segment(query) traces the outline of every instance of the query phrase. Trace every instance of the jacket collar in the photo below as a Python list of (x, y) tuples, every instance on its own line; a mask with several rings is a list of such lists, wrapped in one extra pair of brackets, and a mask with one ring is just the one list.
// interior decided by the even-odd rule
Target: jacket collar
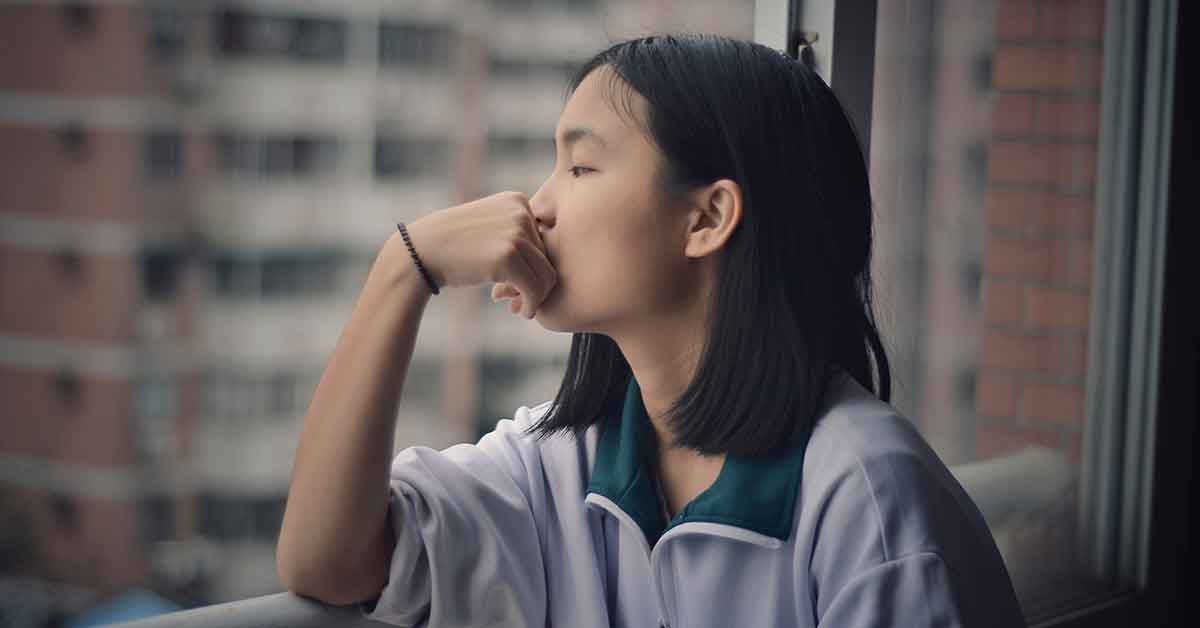
[(652, 474), (657, 453), (657, 439), (642, 400), (638, 384), (631, 374), (619, 420), (610, 420), (602, 424), (588, 491), (605, 497), (630, 516), (643, 532), (649, 545), (653, 546), (666, 530), (686, 522), (706, 522), (730, 525), (785, 541), (791, 533), (808, 435), (799, 443), (773, 457), (742, 458), (728, 454), (714, 483), (690, 502), (669, 522), (665, 521)]

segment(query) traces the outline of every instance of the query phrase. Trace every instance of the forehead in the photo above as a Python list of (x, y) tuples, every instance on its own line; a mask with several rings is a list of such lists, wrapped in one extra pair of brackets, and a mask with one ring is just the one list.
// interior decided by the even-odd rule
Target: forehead
[(588, 74), (571, 96), (560, 115), (555, 137), (561, 143), (565, 134), (573, 129), (582, 128), (590, 129), (602, 138), (609, 147), (618, 145), (638, 131), (633, 120), (627, 119), (629, 114), (623, 111), (619, 114), (613, 107), (632, 106), (640, 117), (645, 100), (621, 81), (604, 65)]

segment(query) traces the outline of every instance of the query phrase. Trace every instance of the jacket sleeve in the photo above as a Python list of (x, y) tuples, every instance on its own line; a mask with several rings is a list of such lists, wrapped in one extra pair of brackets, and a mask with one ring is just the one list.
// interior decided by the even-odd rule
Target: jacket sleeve
[(377, 598), (359, 604), (360, 611), (366, 618), (400, 626), (528, 626), (545, 624), (547, 597), (536, 511), (530, 500), (531, 478), (541, 477), (541, 464), (533, 437), (522, 434), (531, 421), (531, 414), (547, 407), (544, 403), (533, 410), (520, 406), (512, 419), (503, 419), (475, 445), (459, 444), (440, 451), (420, 446), (405, 448), (394, 458), (390, 473), (388, 517), (396, 538), (386, 585)]
[(966, 626), (953, 595), (954, 587), (947, 566), (938, 554), (922, 552), (880, 564), (858, 575), (836, 594), (821, 618), (820, 626), (855, 628), (882, 627), (902, 624), (916, 628), (929, 627), (957, 628)]
[(808, 523), (814, 538), (807, 565), (800, 563), (797, 568), (809, 570), (813, 611), (818, 625), (851, 628), (899, 625), (917, 627), (1017, 628), (1026, 625), (1010, 580), (987, 525), (969, 498), (933, 451), (916, 438), (908, 422), (892, 423), (899, 432), (878, 437), (884, 443), (862, 444), (850, 431), (819, 454), (813, 468), (827, 468), (828, 480), (815, 482), (814, 519)]

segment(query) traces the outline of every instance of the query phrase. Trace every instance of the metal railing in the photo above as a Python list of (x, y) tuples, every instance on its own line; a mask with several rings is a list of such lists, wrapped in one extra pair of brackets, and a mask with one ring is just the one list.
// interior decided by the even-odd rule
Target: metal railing
[(365, 619), (355, 606), (337, 607), (328, 605), (287, 592), (252, 598), (180, 611), (116, 625), (125, 628), (357, 628), (377, 627), (387, 625)]
[[(1062, 498), (1074, 480), (1070, 464), (1060, 451), (1031, 445), (1011, 455), (951, 467), (952, 473), (976, 503), (994, 533), (1003, 528), (1007, 522), (1036, 514), (1051, 508)], [(165, 614), (120, 625), (126, 628), (340, 628), (377, 627), (385, 624), (364, 619), (356, 606), (335, 607), (286, 592)]]

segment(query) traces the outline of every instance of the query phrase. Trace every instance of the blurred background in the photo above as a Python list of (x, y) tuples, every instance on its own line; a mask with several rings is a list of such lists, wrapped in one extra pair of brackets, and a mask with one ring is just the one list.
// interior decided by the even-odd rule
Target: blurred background
[[(750, 40), (756, 31), (754, 0), (385, 0), (97, 1), (87, 2), (3, 2), (0, 6), (0, 541), (0, 625), (87, 625), (108, 613), (157, 613), (277, 592), (274, 549), (302, 418), (374, 256), (398, 222), (506, 189), (534, 192), (553, 167), (553, 134), (571, 71), (614, 40), (666, 31), (710, 31)], [(876, 209), (876, 291), (896, 381), (894, 403), (964, 478), (984, 463), (1022, 452), (1043, 472), (1033, 507), (1017, 512), (982, 504), (1029, 613), (1050, 597), (1107, 585), (1079, 574), (1074, 549), (1085, 413), (1104, 15), (1103, 1), (900, 0), (878, 4), (870, 163)], [(517, 408), (553, 398), (571, 339), (490, 304), (490, 285), (446, 291), (427, 308), (399, 411), (396, 448), (473, 441)]]

